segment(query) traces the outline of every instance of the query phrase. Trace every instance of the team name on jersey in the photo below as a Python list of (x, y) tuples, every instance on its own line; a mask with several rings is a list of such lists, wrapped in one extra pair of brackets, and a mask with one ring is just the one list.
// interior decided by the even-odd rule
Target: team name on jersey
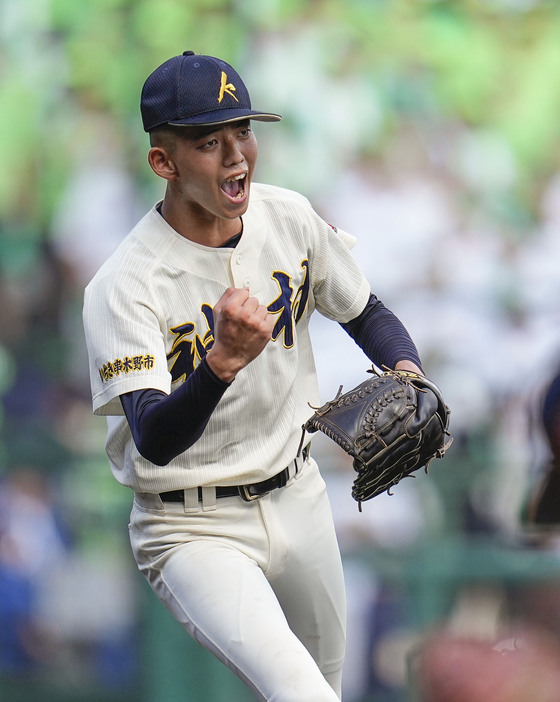
[[(190, 321), (171, 328), (170, 331), (174, 338), (171, 349), (167, 356), (172, 382), (183, 380), (193, 371), (214, 343), (214, 325), (213, 308), (208, 304), (202, 304), (201, 311), (204, 321), (203, 327), (198, 329), (196, 324)], [(271, 337), (273, 341), (281, 340), (286, 349), (292, 348), (295, 342), (295, 326), (304, 314), (309, 296), (309, 262), (305, 260), (300, 264), (303, 271), (303, 281), (295, 293), (291, 276), (283, 271), (273, 271), (272, 278), (277, 284), (280, 294), (267, 306), (268, 312), (278, 316)]]
[[(198, 325), (194, 322), (188, 321), (173, 327), (169, 330), (173, 338), (172, 346), (167, 356), (169, 370), (173, 383), (183, 380), (193, 371), (214, 344), (214, 326), (213, 307), (205, 302), (200, 308), (204, 322)], [(278, 286), (278, 296), (266, 306), (270, 314), (278, 315), (271, 337), (274, 342), (281, 340), (284, 348), (291, 349), (295, 342), (295, 326), (304, 314), (309, 299), (309, 261), (304, 259), (301, 264), (304, 279), (295, 292), (292, 277), (283, 271), (274, 271), (271, 276)], [(115, 377), (154, 368), (155, 362), (154, 356), (149, 354), (141, 355), (129, 355), (106, 362), (99, 370), (100, 376), (104, 383)]]

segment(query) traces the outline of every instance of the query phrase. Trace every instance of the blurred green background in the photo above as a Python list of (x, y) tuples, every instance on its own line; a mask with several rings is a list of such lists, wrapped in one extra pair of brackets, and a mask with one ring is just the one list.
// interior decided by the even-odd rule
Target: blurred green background
[[(252, 698), (238, 681), (190, 643), (147, 589), (128, 552), (127, 524), (131, 495), (112, 480), (104, 452), (105, 422), (92, 416), (81, 317), (83, 287), (125, 234), (164, 191), (145, 161), (148, 144), (139, 119), (139, 94), (145, 78), (161, 62), (188, 49), (225, 58), (245, 77), (255, 107), (285, 116), (278, 125), (254, 125), (261, 148), (257, 179), (302, 191), (325, 218), (359, 237), (356, 252), (377, 295), (404, 321), (418, 344), (427, 373), (441, 386), (452, 409), (453, 449), (430, 472), (365, 505), (361, 515), (350, 498), (351, 466), (334, 447), (318, 439), (314, 449), (327, 479), (347, 571), (349, 598), (349, 653), (344, 692), (346, 702), (398, 702), (413, 699), (406, 671), (409, 654), (429, 628), (450, 621), (492, 636), (520, 618), (557, 630), (560, 625), (556, 531), (538, 532), (527, 523), (527, 503), (550, 458), (538, 416), (541, 393), (560, 365), (559, 322), (560, 262), (560, 5), (554, 0), (93, 0), (0, 0), (0, 503), (0, 700), (53, 702), (164, 701), (242, 702)], [(368, 363), (341, 330), (318, 319), (313, 330), (323, 398), (362, 379)]]

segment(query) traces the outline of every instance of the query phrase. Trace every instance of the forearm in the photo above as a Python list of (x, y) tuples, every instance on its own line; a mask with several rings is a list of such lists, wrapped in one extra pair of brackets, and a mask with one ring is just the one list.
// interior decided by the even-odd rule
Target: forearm
[(153, 389), (139, 390), (122, 395), (121, 400), (137, 449), (142, 456), (156, 465), (165, 465), (178, 455), (186, 450), (200, 438), (214, 410), (229, 384), (217, 378), (204, 359), (197, 368), (176, 391), (169, 395)]
[(398, 367), (405, 370), (421, 371), (422, 367), (417, 349), (408, 332), (400, 320), (372, 294), (363, 312), (356, 318), (347, 323), (341, 325), (360, 347), (372, 362), (379, 367), (385, 366), (393, 369)]

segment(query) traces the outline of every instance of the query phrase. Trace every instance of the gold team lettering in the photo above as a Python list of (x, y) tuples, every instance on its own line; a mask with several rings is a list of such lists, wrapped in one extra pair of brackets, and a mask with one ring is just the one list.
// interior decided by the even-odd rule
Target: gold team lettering
[(219, 103), (221, 103), (223, 99), (225, 92), (232, 97), (238, 102), (238, 100), (234, 93), (236, 90), (235, 86), (231, 83), (227, 83), (227, 77), (226, 73), (222, 70), (221, 77), (221, 82), (218, 100)]
[[(171, 374), (172, 383), (185, 380), (214, 344), (214, 324), (213, 307), (205, 302), (200, 308), (206, 323), (198, 328), (194, 322), (186, 322), (173, 327), (168, 331), (175, 336), (170, 350), (167, 354), (168, 369)], [(295, 327), (303, 315), (308, 303), (310, 284), (308, 260), (302, 260), (301, 267), (303, 280), (296, 291), (292, 276), (282, 271), (273, 271), (271, 278), (277, 282), (279, 295), (267, 306), (269, 313), (276, 315), (277, 319), (271, 337), (273, 341), (280, 339), (286, 349), (293, 348), (295, 341)], [(105, 364), (99, 371), (102, 381), (106, 382), (123, 374), (153, 369), (155, 365), (155, 359), (153, 355), (146, 354), (116, 359)]]
[(127, 374), (131, 372), (137, 372), (146, 369), (151, 369), (154, 367), (155, 359), (153, 355), (145, 354), (147, 355), (127, 356), (122, 359), (116, 359), (103, 365), (99, 370), (102, 381), (105, 382), (116, 376), (123, 374)]

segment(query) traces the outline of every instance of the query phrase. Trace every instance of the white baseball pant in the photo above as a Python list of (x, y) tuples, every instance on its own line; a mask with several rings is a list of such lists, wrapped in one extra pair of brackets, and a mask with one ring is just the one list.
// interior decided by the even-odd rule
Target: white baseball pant
[(158, 495), (136, 494), (131, 514), (130, 531), (131, 544), (138, 566), (162, 602), (193, 637), (227, 666), (254, 691), (259, 700), (274, 702), (335, 702), (341, 698), (341, 680), (345, 646), (346, 602), (341, 560), (324, 481), (313, 458), (298, 462), (299, 469), (286, 486), (249, 503), (238, 497), (215, 498), (215, 489), (205, 489), (202, 504), (195, 491), (186, 490), (186, 503), (163, 503)]

